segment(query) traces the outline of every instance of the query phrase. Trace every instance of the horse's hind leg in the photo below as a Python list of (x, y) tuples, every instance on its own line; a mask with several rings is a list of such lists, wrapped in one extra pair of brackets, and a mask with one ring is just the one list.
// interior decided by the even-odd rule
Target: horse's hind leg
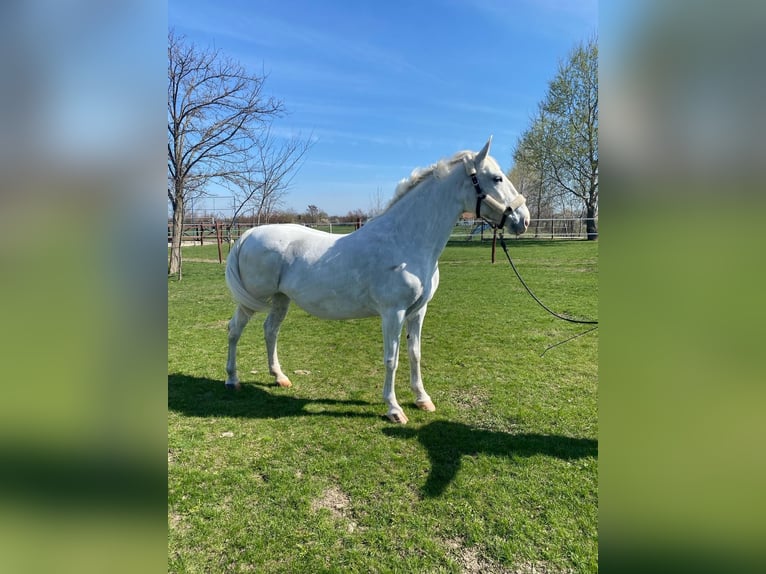
[(237, 375), (236, 358), (237, 345), (243, 330), (249, 321), (253, 312), (240, 305), (235, 311), (233, 316), (228, 325), (228, 355), (226, 368), (227, 376), (225, 384), (227, 388), (240, 388), (239, 380)]
[(267, 318), (264, 323), (264, 332), (270, 373), (275, 377), (275, 383), (282, 387), (291, 387), (291, 382), (281, 369), (277, 353), (277, 341), (280, 327), (287, 314), (290, 303), (290, 299), (284, 294), (278, 293), (273, 296), (271, 310)]

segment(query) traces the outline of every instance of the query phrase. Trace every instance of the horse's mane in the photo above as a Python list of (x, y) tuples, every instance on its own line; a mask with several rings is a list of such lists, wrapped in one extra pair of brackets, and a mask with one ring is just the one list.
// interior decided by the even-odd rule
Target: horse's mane
[(457, 153), (449, 159), (443, 159), (427, 167), (414, 169), (409, 178), (402, 179), (397, 185), (395, 192), (385, 211), (386, 211), (421, 183), (432, 176), (439, 178), (446, 176), (454, 165), (458, 163), (462, 163), (463, 158), (475, 156), (475, 152), (466, 150)]

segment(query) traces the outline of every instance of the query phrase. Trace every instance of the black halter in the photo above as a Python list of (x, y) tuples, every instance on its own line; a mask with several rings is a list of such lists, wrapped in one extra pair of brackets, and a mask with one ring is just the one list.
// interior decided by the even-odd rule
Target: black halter
[(509, 215), (513, 212), (513, 208), (510, 206), (506, 207), (503, 212), (499, 223), (496, 224), (485, 218), (481, 214), (481, 206), (483, 201), (487, 198), (487, 194), (482, 190), (477, 177), (475, 167), (466, 161), (465, 166), (466, 171), (470, 177), (476, 194), (476, 204), (475, 213), (477, 218), (485, 221), (493, 228), (502, 230)]

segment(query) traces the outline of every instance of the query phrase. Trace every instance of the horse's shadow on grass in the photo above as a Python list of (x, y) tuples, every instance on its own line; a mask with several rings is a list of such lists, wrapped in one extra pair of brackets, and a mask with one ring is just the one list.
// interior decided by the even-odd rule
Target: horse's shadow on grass
[(484, 454), (514, 458), (534, 456), (540, 454), (565, 460), (597, 456), (598, 444), (597, 440), (553, 435), (533, 434), (515, 434), (477, 429), (461, 423), (440, 420), (429, 423), (419, 428), (407, 427), (391, 427), (383, 429), (383, 433), (391, 437), (407, 439), (416, 438), (426, 449), (431, 465), (431, 469), (422, 491), (425, 497), (439, 497), (454, 479), (459, 471), (463, 457)]
[[(373, 413), (359, 411), (346, 408), (341, 410), (334, 407), (349, 407), (368, 406), (369, 402), (354, 400), (322, 399), (307, 399), (279, 393), (275, 385), (264, 383), (244, 383), (239, 390), (227, 389), (222, 381), (176, 373), (168, 376), (168, 409), (190, 416), (203, 417), (214, 416), (252, 418), (275, 418), (319, 415), (333, 417), (376, 417)], [(319, 406), (314, 410), (307, 410), (307, 406)], [(268, 386), (273, 389), (274, 393), (267, 391)]]
[[(543, 455), (566, 460), (597, 456), (598, 444), (596, 440), (543, 434), (515, 434), (477, 429), (462, 423), (438, 420), (419, 427), (389, 426), (382, 430), (386, 436), (403, 439), (416, 438), (426, 449), (432, 467), (422, 491), (426, 497), (440, 496), (456, 476), (464, 456), (486, 454), (513, 458)], [(222, 381), (176, 373), (168, 376), (168, 406), (170, 410), (190, 416), (203, 417), (215, 416), (271, 419), (308, 416), (382, 418), (377, 414), (353, 407), (369, 407), (371, 403), (357, 400), (322, 399), (308, 399), (280, 393), (272, 383), (245, 383), (239, 391), (226, 389)]]

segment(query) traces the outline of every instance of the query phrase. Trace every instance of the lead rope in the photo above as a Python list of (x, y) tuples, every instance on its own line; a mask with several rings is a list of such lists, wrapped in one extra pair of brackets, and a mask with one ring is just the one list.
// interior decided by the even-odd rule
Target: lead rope
[(531, 290), (521, 276), (510, 256), (503, 234), (501, 232), (500, 237), (500, 244), (510, 264), (518, 279), (532, 298), (544, 309), (553, 316), (565, 321), (578, 324), (590, 324), (596, 326), (566, 339), (548, 347), (540, 354), (541, 358), (549, 350), (595, 330), (598, 328), (598, 320), (575, 319), (555, 312), (545, 305)]

